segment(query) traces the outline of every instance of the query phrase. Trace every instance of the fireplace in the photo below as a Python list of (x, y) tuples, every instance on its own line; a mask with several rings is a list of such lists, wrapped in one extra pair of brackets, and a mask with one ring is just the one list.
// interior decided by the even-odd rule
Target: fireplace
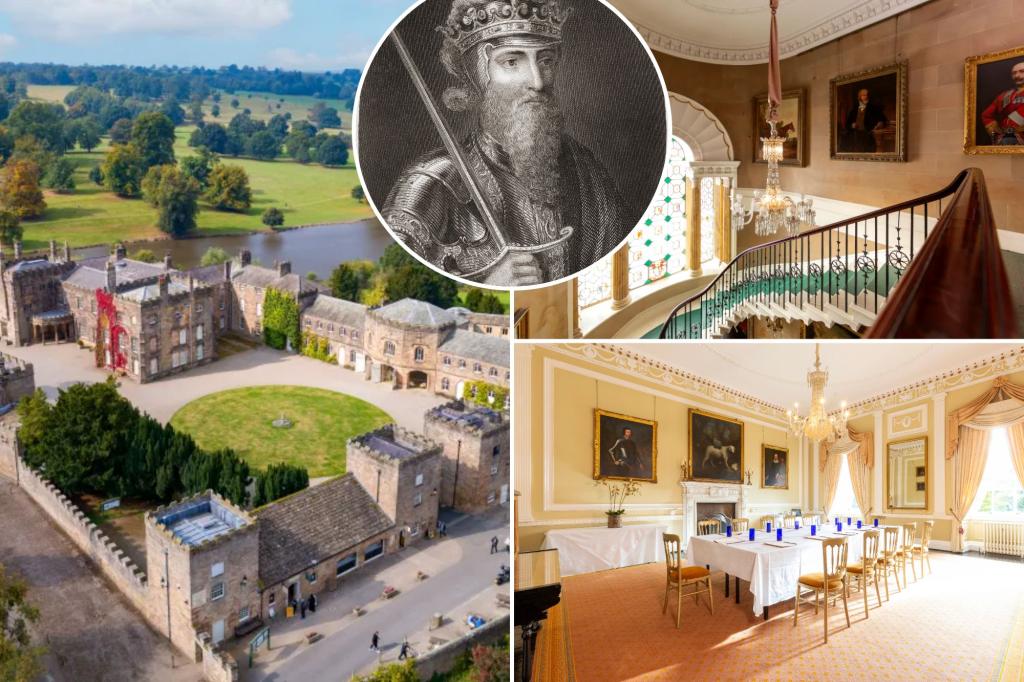
[(690, 535), (695, 535), (698, 521), (707, 518), (716, 518), (727, 523), (733, 518), (740, 518), (746, 516), (745, 494), (749, 486), (732, 483), (716, 483), (693, 481), (680, 481), (682, 496), (682, 519), (683, 539), (684, 545)]
[(710, 519), (718, 520), (722, 525), (723, 530), (726, 525), (731, 525), (731, 520), (736, 517), (736, 502), (696, 502), (696, 519), (698, 522), (703, 520)]

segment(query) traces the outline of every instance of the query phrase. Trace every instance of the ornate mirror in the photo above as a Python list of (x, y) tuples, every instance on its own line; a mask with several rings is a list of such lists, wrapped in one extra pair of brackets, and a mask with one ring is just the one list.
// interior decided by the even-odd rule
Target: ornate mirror
[(920, 436), (911, 439), (887, 443), (887, 482), (888, 508), (893, 509), (923, 510), (927, 508), (928, 491), (927, 436)]

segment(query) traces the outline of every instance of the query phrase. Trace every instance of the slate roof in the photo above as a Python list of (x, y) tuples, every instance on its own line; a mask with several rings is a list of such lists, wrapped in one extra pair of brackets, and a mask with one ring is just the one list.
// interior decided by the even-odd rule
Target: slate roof
[(200, 266), (187, 271), (187, 274), (191, 275), (195, 280), (213, 284), (222, 282), (224, 278), (224, 266), (223, 263), (206, 266)]
[(260, 266), (248, 265), (233, 270), (232, 280), (247, 285), (260, 288), (272, 288), (293, 294), (304, 293), (310, 291), (319, 291), (321, 287), (295, 273), (280, 276), (277, 270)]
[[(107, 257), (95, 257), (80, 261), (77, 266), (64, 280), (71, 285), (90, 290), (106, 287), (106, 277)], [(121, 259), (115, 262), (116, 282), (120, 285), (143, 279), (153, 278), (166, 272), (162, 264), (152, 264), (130, 259)]]
[(329, 296), (318, 295), (313, 303), (303, 311), (301, 315), (326, 319), (350, 328), (363, 329), (367, 307), (360, 304)]
[(427, 302), (407, 298), (378, 308), (373, 313), (380, 318), (392, 322), (427, 327), (438, 328), (456, 323), (456, 317), (451, 313), (439, 307)]
[(23, 272), (39, 270), (45, 270), (57, 267), (55, 264), (46, 259), (21, 260), (7, 267), (7, 270), (15, 272)]
[(476, 360), (490, 364), (508, 368), (510, 364), (508, 339), (461, 329), (456, 329), (450, 338), (449, 338), (440, 345), (439, 352), (448, 353), (459, 357)]
[[(119, 295), (126, 299), (141, 302), (160, 298), (159, 284), (149, 284), (126, 291), (121, 291)], [(173, 295), (188, 292), (188, 287), (178, 281), (170, 280), (168, 283), (168, 291), (169, 295)]]
[(314, 564), (355, 546), (393, 527), (393, 523), (350, 473), (309, 488), (270, 505), (257, 513), (260, 527), (259, 573), (264, 585), (268, 587), (307, 570)]

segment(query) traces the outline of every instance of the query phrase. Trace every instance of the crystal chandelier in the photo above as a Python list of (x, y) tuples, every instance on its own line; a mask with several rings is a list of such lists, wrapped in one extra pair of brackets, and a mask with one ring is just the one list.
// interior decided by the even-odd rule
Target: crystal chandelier
[(838, 414), (830, 415), (826, 413), (824, 392), (828, 381), (828, 371), (821, 368), (820, 357), (820, 345), (816, 343), (814, 368), (808, 372), (807, 382), (811, 390), (811, 404), (809, 413), (805, 418), (798, 415), (799, 404), (794, 403), (794, 409), (786, 411), (790, 429), (795, 436), (805, 436), (813, 442), (827, 441), (831, 443), (840, 438), (846, 433), (849, 411), (844, 400), (841, 404), (841, 410)]
[(779, 162), (783, 159), (785, 138), (780, 137), (777, 132), (778, 116), (778, 105), (781, 99), (781, 82), (778, 52), (776, 18), (777, 0), (770, 0), (771, 13), (769, 71), (769, 103), (766, 120), (770, 128), (769, 138), (762, 138), (762, 156), (769, 165), (765, 191), (755, 190), (750, 210), (745, 209), (735, 190), (732, 193), (731, 203), (732, 221), (737, 231), (742, 230), (753, 219), (755, 223), (755, 234), (762, 236), (773, 235), (783, 229), (788, 235), (794, 235), (803, 230), (813, 228), (815, 223), (815, 213), (812, 200), (801, 195), (800, 202), (795, 202), (782, 192), (779, 175)]

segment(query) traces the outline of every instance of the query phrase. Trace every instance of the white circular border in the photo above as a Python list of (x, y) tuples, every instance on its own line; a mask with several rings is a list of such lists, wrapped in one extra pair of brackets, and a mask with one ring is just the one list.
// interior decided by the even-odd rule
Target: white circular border
[[(631, 226), (622, 241), (585, 268), (559, 279), (531, 285), (503, 287), (465, 279), (443, 270), (425, 259), (404, 243), (395, 233), (383, 217), (366, 187), (361, 168), (359, 149), (359, 116), (362, 90), (367, 74), (383, 44), (411, 12), (423, 4), (443, 0), (418, 0), (404, 11), (391, 25), (377, 43), (367, 59), (359, 81), (353, 107), (352, 134), (353, 156), (360, 184), (364, 189), (364, 195), (375, 216), (388, 232), (389, 236), (418, 261), (437, 272), (464, 285), (488, 290), (514, 292), (531, 290), (554, 286), (581, 276), (600, 261), (614, 253), (627, 242), (636, 226)], [(662, 88), (666, 125), (665, 157), (662, 163), (662, 169), (667, 163), (671, 152), (672, 126), (671, 112), (668, 89), (664, 77), (651, 49), (633, 24), (616, 8), (606, 0), (589, 0), (603, 5), (618, 17), (623, 24), (631, 31), (649, 58)], [(656, 182), (647, 205), (653, 200), (659, 186)]]

